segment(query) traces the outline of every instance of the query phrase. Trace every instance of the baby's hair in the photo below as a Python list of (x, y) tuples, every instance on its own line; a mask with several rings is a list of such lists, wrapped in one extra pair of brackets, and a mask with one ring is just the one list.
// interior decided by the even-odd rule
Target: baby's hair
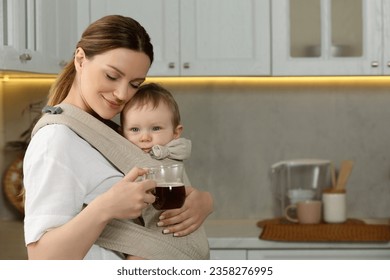
[(132, 108), (137, 108), (142, 107), (147, 104), (152, 104), (153, 108), (157, 108), (160, 103), (164, 102), (172, 112), (173, 117), (172, 119), (173, 127), (177, 127), (181, 122), (180, 114), (178, 105), (171, 93), (166, 89), (158, 84), (154, 83), (147, 83), (149, 84), (144, 84), (139, 87), (136, 93), (126, 105), (122, 112), (121, 119), (122, 125), (123, 127), (123, 116), (126, 111)]

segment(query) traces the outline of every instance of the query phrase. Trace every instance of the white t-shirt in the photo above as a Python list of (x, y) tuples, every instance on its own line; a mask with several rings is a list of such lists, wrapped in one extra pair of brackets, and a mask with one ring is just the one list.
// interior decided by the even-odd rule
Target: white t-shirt
[[(24, 171), (24, 184), (26, 191), (25, 214), (24, 227), (26, 244), (37, 241), (49, 229), (63, 225), (77, 215), (81, 210), (84, 204), (88, 204), (99, 195), (106, 191), (124, 176), (114, 167), (93, 147), (65, 125), (53, 124), (41, 128), (32, 139), (26, 152), (23, 165)], [(85, 259), (121, 259), (119, 254), (93, 244)]]

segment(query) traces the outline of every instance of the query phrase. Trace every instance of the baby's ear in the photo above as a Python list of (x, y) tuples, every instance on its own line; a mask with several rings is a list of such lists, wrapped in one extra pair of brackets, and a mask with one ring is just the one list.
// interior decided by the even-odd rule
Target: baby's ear
[(182, 125), (178, 125), (174, 130), (174, 139), (176, 139), (180, 137), (183, 131), (184, 127)]

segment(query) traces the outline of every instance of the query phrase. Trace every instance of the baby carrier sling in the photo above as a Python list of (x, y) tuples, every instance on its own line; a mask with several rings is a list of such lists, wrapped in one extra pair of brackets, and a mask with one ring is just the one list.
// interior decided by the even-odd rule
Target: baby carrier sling
[[(206, 235), (203, 226), (189, 235), (182, 237), (176, 237), (162, 233), (161, 228), (157, 227), (158, 218), (161, 212), (156, 210), (151, 205), (142, 212), (142, 223), (139, 219), (131, 220), (124, 220), (114, 219), (106, 226), (95, 244), (105, 248), (127, 254), (141, 257), (147, 259), (209, 259), (209, 247)], [(39, 119), (32, 132), (32, 137), (38, 130), (44, 126), (52, 124), (62, 124), (67, 126), (97, 150), (114, 166), (122, 173), (127, 174), (134, 166), (148, 167), (165, 162), (172, 162), (172, 159), (156, 160), (152, 158), (111, 128), (91, 115), (75, 106), (68, 104), (61, 104), (54, 107), (45, 107), (44, 112), (47, 112)], [(188, 176), (185, 176), (185, 185), (189, 184)]]

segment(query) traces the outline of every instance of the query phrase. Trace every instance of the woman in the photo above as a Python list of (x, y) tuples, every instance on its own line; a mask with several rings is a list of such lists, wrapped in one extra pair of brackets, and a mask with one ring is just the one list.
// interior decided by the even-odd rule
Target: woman
[[(94, 244), (106, 225), (113, 219), (133, 219), (139, 217), (143, 209), (156, 200), (150, 192), (156, 185), (153, 181), (134, 182), (146, 172), (142, 169), (136, 167), (124, 176), (98, 152), (69, 128), (63, 125), (49, 125), (40, 129), (31, 140), (25, 156), (24, 165), (24, 184), (26, 191), (25, 236), (29, 259), (123, 259), (122, 255), (102, 248)], [(49, 96), (48, 106), (62, 103), (74, 105), (101, 120), (109, 120), (119, 113), (144, 81), (153, 59), (153, 49), (148, 35), (142, 26), (131, 18), (119, 16), (107, 16), (91, 24), (85, 31), (77, 46), (73, 61), (68, 64), (54, 85)], [(212, 200), (210, 194), (192, 189), (187, 195), (185, 204), (182, 208), (163, 212), (159, 225), (167, 232), (180, 236), (189, 234), (197, 229), (212, 210)]]

